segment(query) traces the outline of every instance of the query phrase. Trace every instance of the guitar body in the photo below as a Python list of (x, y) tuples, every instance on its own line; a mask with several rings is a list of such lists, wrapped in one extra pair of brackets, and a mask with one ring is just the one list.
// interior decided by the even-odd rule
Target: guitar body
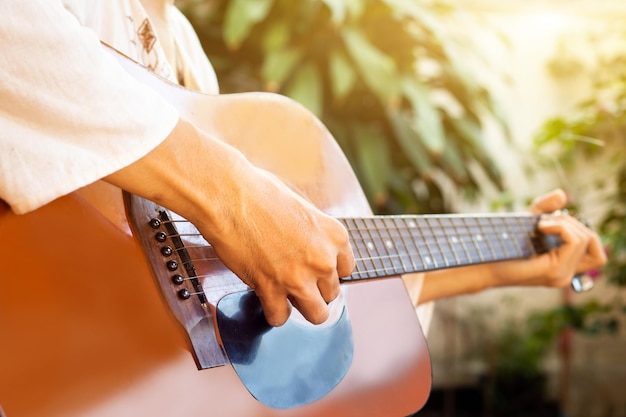
[[(16, 216), (0, 202), (1, 265), (0, 284), (0, 402), (8, 417), (185, 416), (255, 417), (272, 416), (405, 416), (419, 409), (427, 399), (431, 382), (431, 369), (425, 340), (401, 280), (396, 278), (346, 284), (346, 299), (354, 336), (354, 357), (347, 375), (331, 393), (310, 404), (286, 410), (270, 408), (253, 399), (229, 365), (199, 371), (189, 350), (189, 339), (164, 302), (138, 241), (132, 235), (124, 215), (121, 191), (106, 184), (97, 183), (26, 215)], [(365, 216), (371, 213), (350, 167), (331, 136), (312, 116), (291, 102), (273, 95), (253, 94), (207, 97), (165, 83), (139, 67), (122, 60), (131, 72), (163, 93), (180, 111), (209, 132), (238, 147), (251, 161), (275, 174), (333, 216)]]

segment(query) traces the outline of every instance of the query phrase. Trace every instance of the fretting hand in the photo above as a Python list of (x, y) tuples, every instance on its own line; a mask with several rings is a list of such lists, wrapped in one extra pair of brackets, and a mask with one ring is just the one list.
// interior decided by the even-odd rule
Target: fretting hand
[[(530, 208), (531, 212), (542, 215), (538, 224), (538, 230), (545, 234), (554, 234), (559, 236), (562, 242), (561, 246), (544, 254), (522, 261), (517, 261), (494, 266), (494, 277), (496, 285), (539, 285), (553, 287), (566, 287), (570, 285), (574, 276), (602, 266), (606, 263), (606, 255), (598, 235), (575, 218), (560, 211), (567, 204), (567, 198), (563, 190), (557, 190), (535, 199)], [(512, 271), (511, 267), (516, 268), (518, 272)]]
[[(476, 293), (491, 287), (522, 286), (566, 287), (570, 285), (574, 276), (602, 266), (606, 263), (606, 256), (598, 235), (574, 218), (561, 212), (567, 201), (565, 193), (559, 189), (536, 199), (530, 207), (530, 211), (536, 214), (543, 214), (537, 226), (542, 233), (558, 235), (563, 243), (560, 247), (543, 254), (526, 259), (489, 263), (478, 265), (430, 272), (426, 274), (419, 296), (415, 302), (419, 304), (425, 302), (458, 295)], [(405, 276), (405, 282), (409, 288), (420, 284), (411, 276)]]

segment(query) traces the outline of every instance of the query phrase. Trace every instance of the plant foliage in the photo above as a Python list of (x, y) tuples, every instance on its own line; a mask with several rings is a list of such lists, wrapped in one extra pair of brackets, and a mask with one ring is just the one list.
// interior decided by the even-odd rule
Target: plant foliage
[[(620, 52), (607, 55), (601, 54), (597, 57), (597, 64), (588, 69), (588, 73), (592, 88), (588, 98), (581, 101), (574, 110), (563, 116), (555, 117), (546, 121), (535, 137), (535, 145), (538, 153), (549, 153), (555, 156), (566, 175), (575, 172), (578, 168), (578, 163), (583, 161), (588, 165), (600, 167), (598, 171), (593, 171), (587, 175), (592, 180), (594, 188), (601, 191), (605, 201), (599, 202), (608, 208), (597, 226), (609, 254), (609, 263), (602, 271), (612, 282), (621, 286), (626, 286), (626, 208), (626, 54)], [(626, 32), (618, 30), (612, 33), (622, 40), (626, 39)], [(597, 43), (592, 50), (602, 51)], [(568, 67), (581, 68), (581, 64)]]
[(488, 115), (498, 119), (506, 132), (505, 120), (492, 95), (471, 69), (479, 62), (478, 50), (467, 44), (467, 37), (455, 35), (461, 24), (468, 30), (475, 22), (445, 3), (402, 0), (188, 0), (178, 2), (197, 30), (205, 48), (216, 69), (223, 93), (263, 90), (284, 94), (302, 103), (320, 117), (338, 141), (357, 174), (374, 210), (378, 213), (421, 212), (444, 212), (449, 210), (443, 195), (452, 189), (468, 198), (478, 196), (483, 185), (478, 178), (484, 178), (501, 189), (500, 173), (481, 137), (484, 117)]

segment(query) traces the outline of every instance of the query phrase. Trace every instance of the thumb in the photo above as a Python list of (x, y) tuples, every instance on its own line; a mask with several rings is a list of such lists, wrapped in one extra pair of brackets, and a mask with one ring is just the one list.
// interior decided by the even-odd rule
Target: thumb
[(567, 195), (562, 189), (557, 189), (538, 197), (534, 199), (530, 207), (530, 212), (537, 214), (543, 213), (547, 213), (562, 209), (567, 203), (568, 199)]

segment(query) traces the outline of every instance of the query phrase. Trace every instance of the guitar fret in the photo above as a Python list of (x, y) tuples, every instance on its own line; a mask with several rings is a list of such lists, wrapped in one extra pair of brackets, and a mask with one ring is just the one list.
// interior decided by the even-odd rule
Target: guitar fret
[(485, 254), (483, 251), (482, 244), (483, 237), (481, 233), (480, 234), (480, 229), (477, 225), (477, 219), (469, 219), (469, 225), (468, 229), (470, 234), (470, 237), (478, 255), (480, 262), (485, 262), (486, 258), (485, 259)]
[(494, 231), (494, 235), (498, 238), (493, 239), (497, 245), (496, 259), (508, 259), (508, 256), (505, 245), (506, 233), (499, 232), (504, 228), (504, 220), (500, 217), (495, 217), (491, 219), (491, 224)]
[(371, 218), (364, 218), (364, 227), (366, 232), (366, 236), (365, 245), (369, 256), (374, 266), (373, 272), (380, 275), (386, 275), (385, 264), (385, 259), (380, 254), (378, 250), (377, 244), (379, 240), (375, 235), (377, 232), (376, 228), (373, 223), (375, 219)]
[(518, 236), (513, 241), (517, 250), (517, 252), (520, 256), (524, 256), (524, 255), (528, 250), (528, 246), (529, 240), (524, 236), (520, 236), (520, 231), (524, 229), (523, 221), (518, 219), (511, 226), (514, 236)]
[(366, 218), (344, 219), (342, 221), (350, 235), (356, 259), (356, 266), (352, 275), (348, 279), (361, 279), (397, 275), (410, 272), (420, 272), (444, 268), (532, 256), (535, 252), (534, 235), (537, 217), (532, 215), (468, 216), (378, 216)]
[[(456, 241), (456, 237), (453, 235), (446, 238), (446, 245), (454, 260), (453, 266), (456, 266), (460, 264), (460, 261), (457, 253), (455, 249)], [(454, 225), (450, 218), (442, 218), (438, 221), (443, 230), (454, 230)]]
[(455, 240), (454, 235), (450, 235), (450, 230), (454, 231), (454, 226), (452, 221), (450, 218), (442, 217), (436, 220), (439, 226), (438, 241), (439, 246), (442, 251), (446, 267), (458, 266), (460, 264), (458, 254), (456, 253), (455, 246), (457, 242)]
[(359, 244), (364, 255), (368, 265), (366, 277), (370, 278), (376, 276), (375, 274), (378, 268), (376, 262), (377, 258), (373, 256), (371, 251), (372, 247), (370, 240), (370, 234), (369, 230), (367, 226), (366, 219), (358, 219), (356, 223), (359, 234), (360, 239)]
[(464, 226), (464, 233), (467, 237), (467, 243), (471, 245), (468, 249), (470, 256), (470, 261), (474, 263), (478, 263), (483, 262), (483, 257), (478, 246), (476, 242), (474, 226), (475, 220), (471, 218), (463, 218)]
[[(534, 255), (534, 245), (532, 241), (532, 234), (530, 233), (524, 233), (520, 235), (526, 238), (524, 240), (526, 244), (525, 250), (526, 249), (523, 254), (523, 256), (530, 256)], [(529, 223), (528, 218), (526, 221), (522, 221), (520, 218), (520, 222), (523, 227), (523, 225), (527, 226), (523, 230), (528, 230), (529, 228)], [(533, 222), (531, 226), (532, 226), (532, 230), (534, 230), (536, 222)]]
[[(393, 274), (400, 274), (407, 270), (402, 258), (402, 253), (406, 251), (406, 249), (402, 247), (402, 242), (398, 237), (398, 233), (393, 218), (387, 217), (382, 219), (382, 223), (385, 234), (385, 246), (392, 262), (393, 270)], [(396, 252), (392, 254), (392, 250)]]
[(435, 257), (436, 261), (437, 268), (444, 268), (449, 266), (448, 260), (446, 256), (445, 245), (442, 245), (442, 239), (445, 240), (444, 232), (439, 224), (439, 218), (432, 218), (429, 222), (430, 230), (434, 244), (434, 251), (433, 256)]
[(463, 265), (468, 263), (471, 259), (470, 255), (467, 248), (465, 244), (465, 237), (463, 232), (463, 224), (454, 218), (449, 218), (451, 227), (454, 231), (454, 233), (451, 237), (451, 240), (454, 246), (460, 247), (463, 251), (455, 252), (457, 261), (457, 265)]
[(492, 236), (495, 236), (495, 231), (492, 226), (489, 218), (483, 218), (479, 220), (479, 224), (481, 229), (481, 234), (483, 237), (483, 245), (487, 248), (489, 255), (488, 261), (492, 261), (498, 258), (493, 247), (493, 240)]
[[(355, 253), (355, 270), (351, 277), (355, 279), (366, 278), (367, 276), (365, 272), (371, 269), (367, 264), (370, 259), (364, 256), (363, 245), (363, 239), (361, 234), (361, 230), (359, 230), (356, 219), (343, 219), (343, 222), (347, 229), (352, 234), (352, 246)], [(353, 235), (357, 233), (359, 234), (359, 239)]]
[(424, 271), (424, 264), (417, 244), (415, 238), (415, 234), (419, 233), (419, 228), (415, 219), (409, 219), (405, 218), (401, 220), (406, 227), (400, 229), (400, 233), (404, 242), (409, 245), (412, 249), (408, 252), (413, 256), (410, 257), (411, 261), (411, 265), (413, 266), (413, 271)]
[(522, 249), (519, 244), (516, 238), (516, 226), (513, 224), (508, 224), (506, 230), (509, 237), (507, 241), (507, 246), (512, 250), (512, 256), (522, 256)]
[(378, 269), (379, 273), (383, 273), (385, 275), (391, 275), (389, 264), (389, 258), (382, 253), (380, 249), (384, 250), (384, 246), (380, 234), (380, 230), (377, 226), (376, 218), (369, 218), (365, 220), (368, 230), (370, 239), (367, 243), (367, 246), (374, 259), (374, 263), (378, 265)]
[[(409, 227), (408, 223), (405, 219), (401, 219), (397, 217), (393, 217), (392, 219), (394, 226), (394, 230), (398, 237), (398, 241), (402, 243), (403, 252), (400, 257), (405, 272), (408, 271), (414, 271), (418, 270), (416, 265), (414, 261), (415, 256), (411, 256), (411, 251), (408, 246), (403, 231), (408, 233), (409, 231), (408, 227)], [(403, 258), (406, 257), (409, 262), (411, 266), (407, 268)]]
[(394, 252), (392, 255), (392, 250), (396, 251), (395, 250), (395, 245), (389, 233), (388, 227), (385, 223), (384, 218), (380, 217), (382, 218), (377, 218), (377, 230), (379, 237), (378, 246), (383, 249), (378, 253), (386, 253), (385, 259), (387, 259), (387, 262), (385, 262), (385, 272), (389, 271), (389, 275), (393, 275), (397, 273), (396, 270), (396, 261), (397, 256)]
[(422, 240), (417, 241), (418, 252), (425, 270), (430, 270), (438, 268), (437, 260), (431, 249), (433, 246), (433, 240), (427, 218), (418, 219), (418, 231)]
[(448, 219), (449, 223), (448, 227), (452, 232), (450, 236), (450, 242), (454, 256), (457, 265), (461, 265), (466, 264), (468, 260), (467, 249), (466, 249), (462, 239), (460, 238), (459, 227), (459, 223), (456, 218), (452, 217)]

